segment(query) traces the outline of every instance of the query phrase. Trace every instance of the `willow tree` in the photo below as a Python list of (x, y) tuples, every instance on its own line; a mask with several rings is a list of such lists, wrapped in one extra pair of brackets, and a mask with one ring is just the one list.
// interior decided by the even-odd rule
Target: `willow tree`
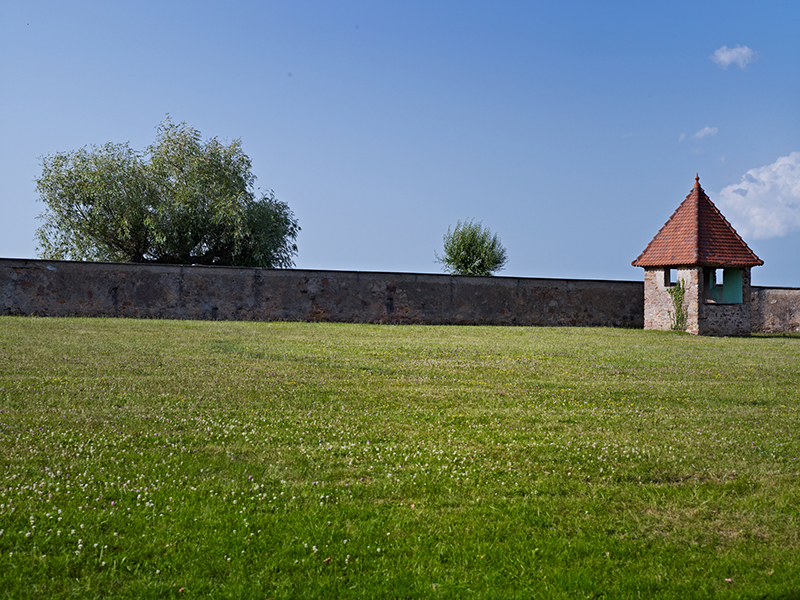
[(293, 266), (299, 225), (288, 205), (277, 199), (271, 191), (256, 195), (250, 158), (243, 152), (240, 139), (226, 144), (215, 138), (203, 141), (199, 131), (184, 123), (175, 124), (169, 118), (158, 126), (156, 141), (143, 152), (137, 152), (125, 144), (108, 144), (45, 156), (42, 160), (42, 174), (36, 181), (40, 200), (47, 206), (40, 217), (42, 224), (37, 233), (41, 258), (67, 260), (253, 266), (273, 268)]

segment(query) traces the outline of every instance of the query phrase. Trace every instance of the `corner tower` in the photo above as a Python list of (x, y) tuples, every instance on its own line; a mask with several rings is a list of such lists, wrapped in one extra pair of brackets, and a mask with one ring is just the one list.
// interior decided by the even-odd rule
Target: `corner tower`
[(679, 329), (698, 335), (749, 335), (751, 330), (750, 299), (750, 268), (763, 264), (736, 232), (705, 193), (697, 175), (693, 189), (637, 259), (631, 264), (645, 268), (645, 329)]

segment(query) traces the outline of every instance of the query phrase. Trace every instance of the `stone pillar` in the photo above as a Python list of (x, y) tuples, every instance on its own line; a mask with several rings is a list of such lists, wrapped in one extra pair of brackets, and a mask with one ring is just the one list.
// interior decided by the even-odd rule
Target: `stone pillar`
[(670, 312), (672, 305), (672, 300), (665, 283), (665, 275), (668, 271), (661, 267), (646, 267), (645, 271), (644, 286), (644, 329), (669, 330), (671, 326)]
[(685, 289), (684, 296), (684, 305), (687, 315), (687, 324), (686, 331), (695, 335), (700, 335), (700, 306), (703, 301), (702, 295), (703, 285), (703, 272), (702, 267), (683, 267), (678, 270), (677, 280), (683, 280)]

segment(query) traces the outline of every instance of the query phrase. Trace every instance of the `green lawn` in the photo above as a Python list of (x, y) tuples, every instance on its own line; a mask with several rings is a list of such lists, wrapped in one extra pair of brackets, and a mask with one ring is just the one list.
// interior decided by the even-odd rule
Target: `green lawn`
[(678, 333), (610, 329), (394, 326), (26, 318), (0, 317), (0, 598), (546, 598), (800, 598), (800, 337), (700, 338)]

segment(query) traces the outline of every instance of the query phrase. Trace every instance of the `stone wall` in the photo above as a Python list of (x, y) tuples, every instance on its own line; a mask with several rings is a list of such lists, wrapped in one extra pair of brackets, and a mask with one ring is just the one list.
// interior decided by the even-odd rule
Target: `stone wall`
[(751, 320), (753, 333), (800, 333), (800, 288), (770, 288), (753, 286), (751, 300)]
[(0, 259), (0, 315), (91, 316), (191, 319), (318, 321), (376, 323), (643, 327), (643, 287), (640, 282), (494, 277), (453, 277), (447, 275), (184, 266), (144, 264), (122, 264)]
[[(641, 327), (649, 322), (669, 330), (672, 301), (663, 286), (663, 269), (646, 270), (644, 286), (641, 282), (494, 277), (488, 278), (451, 277), (446, 275), (205, 267), (66, 262), (0, 258), (0, 315), (107, 316), (189, 319), (322, 321), (378, 323), (462, 324)], [(800, 332), (800, 288), (752, 287), (750, 307), (752, 331), (764, 333)], [(648, 314), (644, 309), (644, 289), (649, 286), (661, 287), (661, 295)], [(679, 271), (677, 276), (699, 286), (687, 272)], [(697, 305), (688, 317), (697, 324)]]

